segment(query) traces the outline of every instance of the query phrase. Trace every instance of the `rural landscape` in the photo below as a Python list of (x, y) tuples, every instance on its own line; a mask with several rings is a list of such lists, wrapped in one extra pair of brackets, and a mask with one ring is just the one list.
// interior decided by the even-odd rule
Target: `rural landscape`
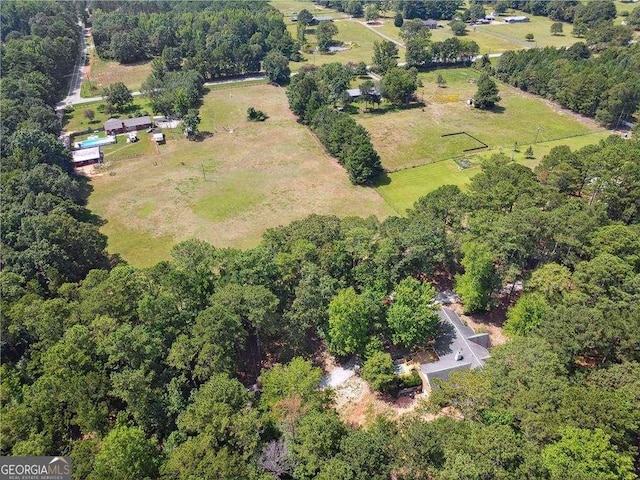
[(631, 480), (640, 476), (640, 36), (640, 3), (633, 0), (377, 0), (109, 0), (8, 0), (0, 4), (1, 78), (2, 267), (0, 273), (0, 472), (3, 478), (33, 478), (36, 460), (74, 480), (164, 479), (388, 480), (575, 479)]

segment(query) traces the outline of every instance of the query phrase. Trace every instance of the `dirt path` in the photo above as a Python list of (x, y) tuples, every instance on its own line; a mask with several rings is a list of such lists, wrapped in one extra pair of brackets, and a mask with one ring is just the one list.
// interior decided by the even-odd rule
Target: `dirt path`
[(353, 19), (351, 20), (353, 21), (360, 24), (364, 26), (373, 32), (377, 35), (395, 44), (400, 47), (404, 47), (405, 45), (392, 37), (389, 36), (377, 30), (374, 26), (370, 25), (365, 22), (360, 21)]

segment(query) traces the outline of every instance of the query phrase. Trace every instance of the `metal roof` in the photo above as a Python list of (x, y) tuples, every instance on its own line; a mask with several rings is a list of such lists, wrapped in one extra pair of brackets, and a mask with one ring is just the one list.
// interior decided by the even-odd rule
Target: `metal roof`
[(100, 151), (100, 147), (85, 148), (87, 149), (77, 150), (72, 152), (73, 156), (73, 162), (76, 163), (92, 160), (100, 159), (101, 157)]

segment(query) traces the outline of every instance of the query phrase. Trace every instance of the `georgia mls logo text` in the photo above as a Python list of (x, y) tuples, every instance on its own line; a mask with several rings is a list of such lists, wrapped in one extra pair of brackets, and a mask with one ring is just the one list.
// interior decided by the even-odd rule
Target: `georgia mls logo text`
[(0, 480), (71, 480), (71, 459), (68, 457), (0, 457)]

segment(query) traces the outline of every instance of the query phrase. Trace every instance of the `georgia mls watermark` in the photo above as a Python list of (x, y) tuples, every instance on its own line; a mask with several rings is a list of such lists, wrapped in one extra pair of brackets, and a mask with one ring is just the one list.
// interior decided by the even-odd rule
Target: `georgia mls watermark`
[(71, 457), (43, 457), (0, 457), (0, 480), (71, 480)]

